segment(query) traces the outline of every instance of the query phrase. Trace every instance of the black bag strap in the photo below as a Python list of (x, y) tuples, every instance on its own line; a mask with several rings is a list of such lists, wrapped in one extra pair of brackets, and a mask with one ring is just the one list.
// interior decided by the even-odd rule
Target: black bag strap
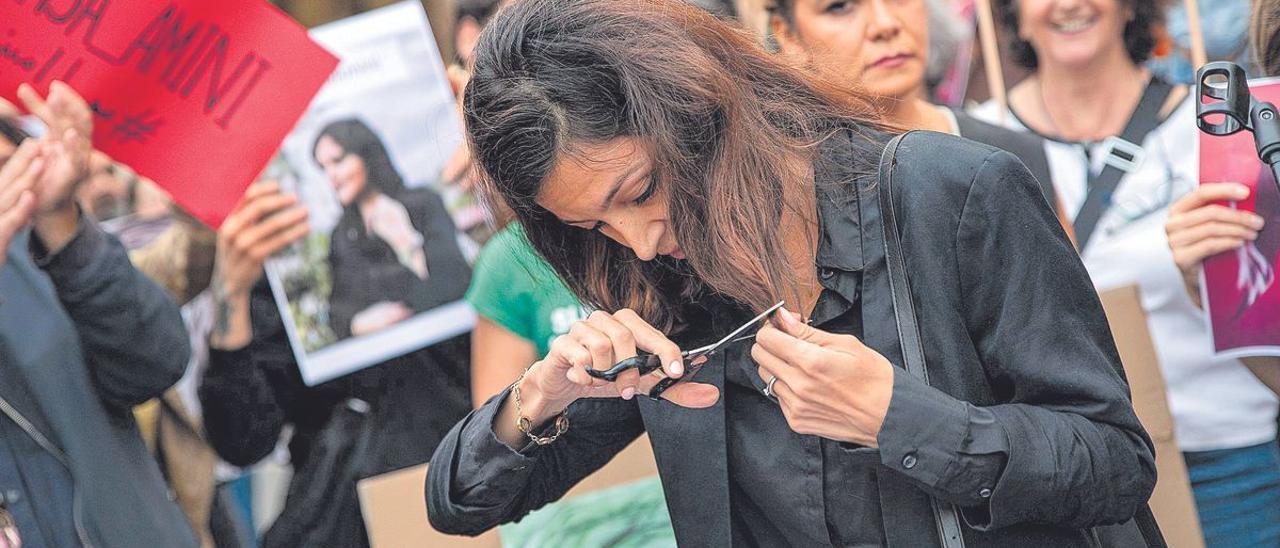
[[(911, 374), (928, 383), (928, 376), (920, 333), (915, 313), (895, 216), (892, 195), (892, 177), (898, 145), (909, 132), (891, 139), (882, 153), (879, 165), (878, 182), (878, 195), (884, 238), (885, 255), (891, 298), (900, 341), (905, 369)], [(964, 541), (958, 514), (954, 506), (930, 497), (935, 523), (942, 548), (964, 548)]]
[(1124, 175), (1138, 168), (1143, 158), (1142, 144), (1148, 134), (1160, 124), (1160, 112), (1173, 89), (1170, 84), (1154, 76), (1145, 89), (1143, 95), (1120, 136), (1107, 138), (1104, 142), (1107, 146), (1103, 169), (1098, 175), (1090, 178), (1090, 186), (1084, 202), (1074, 220), (1073, 225), (1080, 252), (1086, 248), (1101, 218), (1111, 204), (1113, 195)]

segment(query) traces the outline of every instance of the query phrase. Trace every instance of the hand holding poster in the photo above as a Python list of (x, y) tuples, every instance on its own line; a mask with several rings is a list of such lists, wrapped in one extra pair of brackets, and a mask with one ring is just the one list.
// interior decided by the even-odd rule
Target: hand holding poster
[(468, 261), (477, 244), (459, 231), (478, 222), (475, 198), (440, 177), (445, 165), (461, 144), (461, 124), (448, 80), (421, 4), (411, 0), (313, 29), (312, 37), (342, 58), (338, 69), (283, 144), (280, 162), (267, 171), (296, 192), (310, 212), (311, 235), (268, 263), (268, 274), (304, 381), (312, 386), (469, 331), (475, 322), (472, 310), (462, 299), (471, 277)]
[[(1243, 131), (1224, 138), (1200, 133), (1200, 183), (1237, 182), (1251, 189), (1248, 199), (1222, 204), (1236, 209), (1253, 212), (1263, 217), (1266, 223), (1255, 241), (1247, 242), (1236, 250), (1210, 257), (1203, 262), (1202, 302), (1211, 323), (1215, 354), (1233, 357), (1264, 355), (1280, 355), (1280, 286), (1276, 277), (1277, 260), (1280, 256), (1280, 192), (1269, 169), (1258, 158), (1251, 132)], [(1267, 79), (1250, 82), (1250, 89), (1257, 100), (1280, 103), (1280, 81)]]
[(263, 0), (173, 0), (166, 2), (143, 0), (5, 0), (0, 3), (0, 96), (16, 101), (18, 85), (28, 82), (44, 95), (53, 80), (66, 82), (89, 101), (95, 113), (94, 147), (164, 187), (180, 205), (204, 222), (217, 227), (273, 154), (286, 133), (336, 65), (336, 59), (310, 40), (301, 26)]

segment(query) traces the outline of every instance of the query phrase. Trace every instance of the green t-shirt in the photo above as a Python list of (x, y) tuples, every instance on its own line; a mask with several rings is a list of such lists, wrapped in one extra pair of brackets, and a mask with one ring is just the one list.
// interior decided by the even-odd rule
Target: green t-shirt
[[(548, 353), (551, 340), (568, 331), (574, 322), (586, 318), (586, 312), (577, 299), (553, 271), (532, 249), (520, 227), (514, 223), (488, 240), (477, 259), (466, 299), (479, 315), (536, 344), (539, 359)], [(502, 526), (500, 534), (504, 547), (511, 548), (554, 546), (571, 548), (605, 546), (645, 548), (676, 546), (660, 482), (656, 477), (624, 484), (549, 505), (529, 515), (519, 522)]]
[(577, 299), (547, 264), (531, 248), (521, 228), (514, 223), (493, 236), (482, 250), (475, 264), (471, 284), (465, 298), (478, 314), (536, 345), (539, 359), (548, 353), (551, 341), (556, 337), (567, 332), (573, 323), (586, 317), (586, 313)]

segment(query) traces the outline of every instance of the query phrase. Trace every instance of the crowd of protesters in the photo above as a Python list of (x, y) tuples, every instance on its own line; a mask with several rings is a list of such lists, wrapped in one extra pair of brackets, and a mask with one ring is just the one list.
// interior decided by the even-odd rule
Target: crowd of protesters
[[(1186, 11), (1151, 0), (997, 0), (993, 6), (1018, 80), (1003, 99), (945, 107), (932, 99), (943, 65), (961, 57), (936, 45), (971, 48), (954, 5), (926, 0), (454, 0), (451, 79), (467, 134), (440, 179), (483, 197), (494, 220), (487, 227), (456, 227), (435, 191), (407, 188), (375, 133), (356, 119), (326, 126), (309, 150), (343, 207), (328, 255), (345, 298), (326, 319), (343, 339), (374, 331), (443, 302), (466, 300), (478, 316), (473, 330), (312, 387), (305, 383), (264, 264), (311, 233), (308, 209), (277, 180), (255, 181), (216, 231), (185, 213), (150, 181), (92, 148), (93, 110), (71, 87), (55, 81), (44, 94), (25, 84), (0, 105), (0, 400), (0, 548), (83, 546), (368, 546), (369, 534), (355, 485), (361, 480), (430, 462), (423, 522), (449, 534), (478, 534), (569, 503), (559, 498), (646, 432), (661, 474), (604, 496), (627, 497), (627, 511), (603, 525), (567, 521), (559, 527), (610, 527), (612, 542), (623, 545), (1088, 546), (1185, 545), (1162, 536), (1147, 504), (1157, 477), (1153, 445), (1131, 404), (1126, 374), (1097, 294), (1115, 287), (1137, 286), (1202, 536), (1189, 546), (1280, 546), (1280, 358), (1216, 358), (1201, 298), (1201, 265), (1216, 254), (1256, 250), (1264, 218), (1220, 204), (1250, 198), (1250, 188), (1230, 181), (1201, 181)], [(1202, 2), (1210, 57), (1245, 63), (1253, 75), (1280, 74), (1280, 2)], [(292, 469), (279, 515), (260, 531), (237, 498), (256, 465), (281, 454)], [(718, 353), (690, 362), (680, 352), (710, 342), (781, 299), (785, 308)], [(657, 369), (604, 381), (589, 375), (642, 351), (657, 355)], [(920, 315), (916, 339), (928, 376), (908, 374), (913, 335), (901, 327), (903, 303)], [(910, 286), (897, 277), (881, 225), (898, 228)], [(893, 196), (874, 203), (886, 148), (896, 152)], [(433, 284), (421, 296), (388, 291), (400, 278)], [(430, 244), (458, 236), (482, 246), (474, 261), (457, 247)], [(1274, 259), (1263, 258), (1258, 278), (1274, 280)]]

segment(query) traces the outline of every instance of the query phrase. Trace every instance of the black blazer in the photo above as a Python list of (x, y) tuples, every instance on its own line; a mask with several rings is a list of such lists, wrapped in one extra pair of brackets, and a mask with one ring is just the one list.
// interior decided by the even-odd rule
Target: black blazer
[[(911, 277), (932, 386), (949, 397), (989, 409), (1009, 440), (1006, 464), (985, 508), (965, 511), (967, 546), (1097, 546), (1097, 526), (1128, 521), (1147, 501), (1155, 482), (1152, 444), (1136, 418), (1106, 319), (1087, 273), (1028, 170), (1007, 152), (939, 133), (914, 132), (899, 145), (895, 190), (906, 265)], [(426, 486), (429, 517), (437, 530), (472, 535), (517, 518), (555, 499), (603, 464), (644, 430), (650, 434), (677, 538), (685, 546), (726, 546), (732, 541), (723, 400), (709, 409), (693, 410), (650, 400), (585, 400), (570, 406), (571, 431), (562, 439), (543, 448), (525, 448), (529, 458), (519, 460), (491, 434), (493, 417), (507, 395), (501, 393), (454, 428), (435, 453)], [(850, 193), (861, 233), (848, 235), (844, 268), (861, 273), (864, 341), (900, 368), (902, 361), (888, 286), (875, 192)], [(903, 470), (903, 454), (861, 451), (895, 487), (880, 492), (891, 547), (935, 546), (933, 518), (926, 493), (947, 499), (937, 482)], [(725, 356), (720, 353), (703, 368), (697, 379), (724, 388)]]
[(330, 326), (341, 340), (351, 336), (351, 323), (356, 314), (379, 301), (400, 301), (417, 313), (463, 298), (470, 279), (470, 268), (458, 247), (456, 227), (440, 196), (429, 188), (417, 188), (403, 191), (392, 197), (404, 205), (415, 230), (424, 236), (423, 244), (429, 275), (425, 282), (398, 261), (390, 245), (375, 236), (366, 234), (363, 221), (355, 207), (347, 208), (331, 235), (330, 261), (333, 279), (332, 293), (330, 299)]
[(1030, 132), (1017, 132), (979, 120), (961, 111), (953, 111), (960, 136), (1010, 152), (1022, 162), (1035, 178), (1049, 204), (1056, 210), (1057, 204), (1056, 193), (1042, 138)]

